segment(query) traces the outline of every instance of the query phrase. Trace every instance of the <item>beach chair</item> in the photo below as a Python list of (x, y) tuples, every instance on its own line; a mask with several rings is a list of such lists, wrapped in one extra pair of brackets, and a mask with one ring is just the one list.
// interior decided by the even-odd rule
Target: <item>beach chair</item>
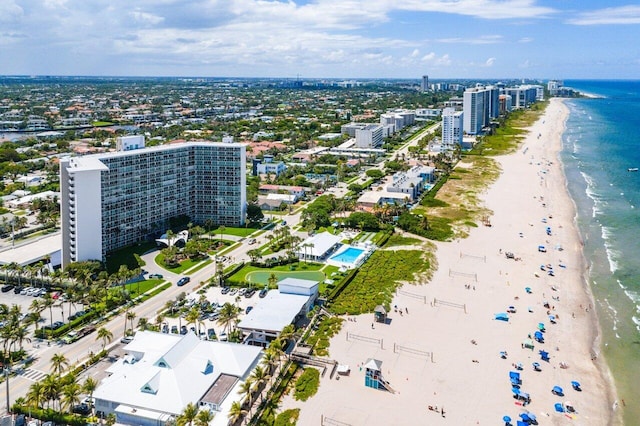
[(548, 352), (541, 350), (540, 349), (539, 353), (541, 357), (541, 360), (548, 362), (550, 361), (550, 358)]
[(509, 371), (509, 375), (512, 386), (518, 386), (523, 383), (520, 377), (520, 373), (518, 372), (511, 371), (510, 373)]
[(532, 364), (534, 371), (539, 371), (537, 372), (541, 371), (541, 367), (539, 363), (537, 362), (533, 362)]

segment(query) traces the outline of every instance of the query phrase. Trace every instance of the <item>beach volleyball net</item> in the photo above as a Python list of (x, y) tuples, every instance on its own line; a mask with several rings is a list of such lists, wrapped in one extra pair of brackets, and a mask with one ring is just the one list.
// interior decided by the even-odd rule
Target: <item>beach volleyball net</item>
[(394, 343), (393, 352), (398, 354), (402, 354), (404, 353), (414, 355), (428, 359), (433, 363), (433, 352), (420, 350), (406, 346), (401, 345)]
[(427, 298), (425, 295), (421, 295), (416, 293), (409, 292), (404, 290), (398, 290), (398, 294), (399, 294), (413, 298), (417, 299), (422, 300), (425, 305), (427, 302)]
[(359, 341), (367, 343), (374, 344), (380, 347), (380, 349), (383, 349), (383, 339), (374, 338), (360, 335), (348, 332), (347, 332), (346, 336), (346, 340), (349, 341)]
[(321, 425), (324, 426), (351, 426), (351, 424), (334, 419), (323, 415), (321, 415)]
[(470, 258), (476, 260), (482, 261), (482, 262), (486, 263), (486, 256), (476, 255), (468, 253), (460, 252), (460, 257), (461, 259), (466, 258)]
[(449, 276), (452, 277), (462, 277), (466, 278), (471, 279), (476, 282), (478, 281), (477, 278), (477, 274), (475, 273), (470, 273), (449, 269)]
[(434, 298), (431, 304), (432, 307), (442, 306), (451, 307), (463, 310), (465, 314), (467, 313), (466, 304), (462, 304), (435, 298)]

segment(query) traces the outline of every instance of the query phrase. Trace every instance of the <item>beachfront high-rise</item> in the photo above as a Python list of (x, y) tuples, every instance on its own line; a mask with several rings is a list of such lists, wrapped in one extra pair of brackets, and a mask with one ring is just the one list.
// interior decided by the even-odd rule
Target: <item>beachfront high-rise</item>
[(494, 86), (479, 86), (473, 88), (467, 89), (463, 94), (464, 128), (465, 132), (473, 135), (481, 133), (483, 128), (490, 125), (490, 120), (499, 116), (499, 98), (500, 92), (498, 88)]
[(454, 149), (455, 145), (462, 146), (463, 136), (463, 111), (457, 111), (453, 108), (444, 108), (442, 115), (442, 146), (450, 150)]
[(71, 262), (93, 259), (102, 260), (111, 251), (158, 236), (169, 228), (170, 219), (186, 215), (194, 224), (202, 224), (209, 219), (216, 225), (237, 226), (244, 223), (246, 210), (246, 177), (245, 172), (246, 154), (244, 145), (229, 143), (196, 142), (172, 144), (121, 152), (64, 158), (60, 161), (61, 215), (63, 241), (62, 252), (63, 267)]
[(421, 90), (422, 92), (426, 92), (429, 91), (429, 80), (427, 75), (423, 75), (421, 81)]

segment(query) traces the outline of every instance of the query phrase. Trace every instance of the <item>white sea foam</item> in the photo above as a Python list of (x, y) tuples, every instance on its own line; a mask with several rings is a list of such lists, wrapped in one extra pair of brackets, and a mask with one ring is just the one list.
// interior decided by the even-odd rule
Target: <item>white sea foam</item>
[(633, 322), (636, 324), (636, 328), (640, 333), (640, 318), (636, 317), (637, 316), (632, 316), (632, 318)]
[[(607, 311), (609, 311), (613, 325), (612, 328), (613, 331), (617, 331), (618, 318), (618, 314), (616, 309), (609, 303), (608, 299), (604, 298), (603, 302)], [(619, 338), (619, 336), (616, 332), (616, 338)]]
[(611, 229), (605, 226), (601, 226), (601, 234), (604, 241), (605, 250), (607, 254), (607, 258), (609, 263), (611, 273), (615, 273), (619, 268), (618, 261), (616, 260), (620, 258), (620, 253), (614, 249), (612, 243), (612, 239), (613, 233)]

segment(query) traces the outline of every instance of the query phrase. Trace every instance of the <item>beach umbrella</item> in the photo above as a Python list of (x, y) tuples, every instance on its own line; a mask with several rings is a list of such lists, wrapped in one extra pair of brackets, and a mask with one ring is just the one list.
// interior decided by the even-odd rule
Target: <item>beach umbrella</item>
[(541, 331), (545, 331), (545, 327), (544, 323), (539, 323), (538, 325), (538, 329)]
[(534, 334), (535, 339), (539, 342), (542, 342), (544, 340), (544, 336), (543, 335), (540, 331), (536, 331)]
[(514, 395), (519, 396), (521, 392), (519, 388), (513, 387), (512, 386), (512, 391)]
[(530, 413), (522, 413), (519, 415), (523, 421), (528, 422), (531, 420), (529, 414)]
[(532, 294), (532, 291), (530, 287), (525, 287), (525, 291), (530, 294), (531, 292)]
[(541, 371), (540, 364), (537, 362), (533, 362), (532, 365), (535, 371)]
[(557, 412), (563, 413), (565, 411), (562, 403), (556, 403), (555, 402), (554, 407)]
[(576, 381), (572, 381), (571, 384), (574, 390), (579, 391), (581, 391), (581, 387), (580, 383)]
[(502, 420), (506, 423), (510, 423), (512, 419), (511, 418), (510, 416), (506, 415), (504, 416), (503, 416)]
[(557, 394), (555, 395), (563, 396), (563, 389), (559, 386), (554, 386), (552, 390), (552, 393)]
[(555, 323), (556, 319), (557, 318), (553, 315), (549, 315), (549, 319), (551, 323)]

